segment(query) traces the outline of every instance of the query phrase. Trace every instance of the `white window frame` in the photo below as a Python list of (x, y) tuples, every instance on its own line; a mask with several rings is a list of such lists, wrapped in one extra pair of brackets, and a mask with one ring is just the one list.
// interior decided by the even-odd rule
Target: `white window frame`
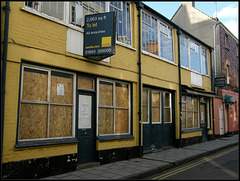
[[(48, 109), (47, 118), (48, 116), (47, 125), (47, 134), (46, 138), (42, 138), (26, 139), (19, 139), (19, 130), (17, 138), (19, 142), (31, 141), (46, 140), (56, 139), (73, 138), (75, 137), (75, 124), (76, 104), (76, 74), (71, 72), (55, 69), (44, 67), (26, 64), (24, 63), (22, 66), (21, 71), (22, 69), (21, 76), (21, 85), (20, 100), (20, 104), (23, 103), (41, 104), (48, 105)], [(26, 100), (22, 100), (23, 86), (23, 82), (24, 68), (28, 68), (48, 72), (48, 84), (47, 101), (42, 101)], [(49, 137), (49, 129), (50, 113), (50, 109), (51, 105), (70, 106), (72, 107), (72, 136), (60, 137)], [(72, 104), (68, 104), (52, 103), (50, 102), (51, 82), (51, 72), (53, 71), (64, 73), (73, 75), (73, 97)], [(20, 114), (20, 112), (18, 118), (20, 123)], [(19, 128), (20, 124), (18, 126), (18, 130)]]
[[(131, 84), (126, 82), (116, 80), (112, 80), (103, 78), (97, 78), (97, 112), (97, 123), (96, 134), (97, 136), (101, 136), (120, 135), (126, 135), (131, 134)], [(129, 104), (128, 111), (129, 109), (128, 116), (128, 133), (121, 133), (115, 134), (115, 115), (116, 109), (122, 109), (126, 110), (128, 108), (122, 108), (116, 107), (115, 100), (115, 90), (116, 83), (119, 83), (128, 84), (129, 88), (128, 92), (129, 96)], [(101, 134), (99, 135), (98, 130), (98, 114), (99, 108), (112, 108), (114, 111), (113, 115), (114, 123), (114, 133), (112, 134)], [(113, 105), (111, 106), (103, 106), (99, 105), (99, 82), (101, 81), (111, 83), (113, 84)]]

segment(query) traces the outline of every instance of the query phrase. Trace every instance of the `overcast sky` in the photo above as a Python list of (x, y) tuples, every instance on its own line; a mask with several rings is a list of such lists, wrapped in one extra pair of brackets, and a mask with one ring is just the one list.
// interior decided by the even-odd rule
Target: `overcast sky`
[[(239, 31), (238, 30), (238, 18), (239, 14), (238, 9), (239, 4), (238, 1), (195, 1), (195, 8), (199, 9), (201, 11), (211, 17), (211, 16), (215, 17), (217, 11), (217, 16), (220, 21), (238, 38)], [(181, 5), (182, 1), (143, 1), (143, 3), (149, 6), (170, 20), (175, 13)]]

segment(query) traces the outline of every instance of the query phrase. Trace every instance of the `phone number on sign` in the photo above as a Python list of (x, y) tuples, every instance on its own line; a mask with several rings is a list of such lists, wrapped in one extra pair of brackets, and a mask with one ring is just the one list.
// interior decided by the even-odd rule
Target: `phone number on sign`
[(104, 48), (106, 49), (102, 49), (90, 50), (86, 50), (85, 53), (86, 55), (93, 54), (100, 54), (107, 53), (111, 53), (112, 49), (111, 51), (111, 48)]

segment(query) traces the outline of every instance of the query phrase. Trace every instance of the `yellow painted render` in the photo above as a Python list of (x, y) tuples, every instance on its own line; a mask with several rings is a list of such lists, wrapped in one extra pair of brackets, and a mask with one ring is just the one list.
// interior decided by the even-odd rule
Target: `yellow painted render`
[(58, 145), (16, 149), (14, 146), (16, 142), (17, 121), (19, 92), (20, 64), (22, 60), (43, 65), (53, 66), (55, 68), (63, 68), (69, 71), (85, 73), (121, 80), (133, 82), (133, 133), (134, 139), (117, 141), (97, 142), (97, 150), (115, 148), (127, 147), (138, 146), (138, 105), (138, 67), (137, 63), (138, 59), (138, 52), (134, 48), (139, 46), (137, 44), (138, 40), (137, 27), (137, 22), (135, 18), (137, 11), (134, 10), (135, 4), (131, 6), (134, 19), (132, 28), (133, 30), (133, 49), (126, 48), (120, 45), (116, 45), (116, 54), (110, 58), (110, 63), (105, 63), (91, 60), (66, 52), (67, 27), (21, 10), (24, 4), (23, 2), (11, 2), (10, 5), (11, 9), (9, 29), (9, 39), (7, 61), (6, 101), (4, 130), (3, 163), (29, 159), (62, 155), (66, 154), (77, 153), (77, 144)]
[(202, 131), (201, 130), (199, 131), (190, 132), (186, 133), (182, 133), (182, 138), (184, 139), (185, 138), (189, 138), (198, 136), (202, 136)]

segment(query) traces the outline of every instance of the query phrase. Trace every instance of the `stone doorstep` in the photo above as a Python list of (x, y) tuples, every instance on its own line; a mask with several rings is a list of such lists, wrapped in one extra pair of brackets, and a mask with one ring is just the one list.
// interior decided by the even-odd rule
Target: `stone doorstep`
[(95, 166), (100, 166), (100, 162), (88, 162), (90, 163), (79, 164), (76, 169), (76, 170), (80, 170), (88, 168), (97, 167)]

